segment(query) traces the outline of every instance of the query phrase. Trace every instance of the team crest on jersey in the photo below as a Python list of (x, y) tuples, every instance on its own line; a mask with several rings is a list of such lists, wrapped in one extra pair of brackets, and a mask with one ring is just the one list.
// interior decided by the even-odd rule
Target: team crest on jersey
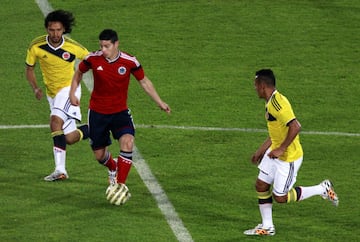
[(124, 75), (126, 72), (126, 68), (123, 66), (122, 66), (118, 68), (118, 72), (120, 75)]
[(65, 52), (62, 54), (62, 58), (65, 60), (68, 60), (71, 56), (69, 52)]

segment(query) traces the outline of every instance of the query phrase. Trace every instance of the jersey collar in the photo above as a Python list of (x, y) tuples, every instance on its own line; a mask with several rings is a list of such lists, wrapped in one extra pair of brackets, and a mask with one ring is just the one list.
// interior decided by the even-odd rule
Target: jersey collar
[(62, 40), (60, 45), (57, 47), (53, 47), (48, 40), (49, 36), (47, 34), (46, 39), (46, 41), (49, 47), (55, 50), (57, 50), (61, 48), (65, 42), (64, 36), (62, 36)]
[(277, 90), (275, 89), (268, 100), (267, 101), (268, 104), (269, 102), (277, 92)]
[(110, 63), (117, 61), (120, 57), (121, 55), (121, 51), (118, 51), (118, 55), (113, 59), (109, 60), (111, 59), (107, 58), (105, 59)]

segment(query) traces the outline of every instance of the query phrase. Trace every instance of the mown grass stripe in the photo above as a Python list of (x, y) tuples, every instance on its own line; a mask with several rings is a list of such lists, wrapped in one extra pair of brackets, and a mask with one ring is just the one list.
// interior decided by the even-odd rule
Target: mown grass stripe
[[(186, 130), (209, 131), (227, 131), (234, 132), (255, 133), (265, 133), (269, 132), (265, 129), (245, 128), (235, 128), (213, 127), (191, 126), (186, 126), (164, 125), (152, 125), (140, 124), (136, 124), (136, 127), (141, 128), (152, 129), (150, 128), (159, 129), (175, 129)], [(323, 131), (301, 131), (301, 134), (313, 135), (332, 136), (343, 136), (356, 137), (360, 137), (360, 133), (354, 133), (331, 131), (327, 132)], [(0, 125), (0, 129), (20, 129), (25, 128), (23, 129), (30, 128), (47, 128), (50, 126), (47, 124), (41, 125)]]

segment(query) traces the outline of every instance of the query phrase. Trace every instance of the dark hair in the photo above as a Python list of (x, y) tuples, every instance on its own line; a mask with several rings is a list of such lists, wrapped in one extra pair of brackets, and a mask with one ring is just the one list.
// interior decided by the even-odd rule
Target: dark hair
[(71, 33), (72, 29), (72, 28), (75, 24), (75, 19), (72, 13), (64, 10), (56, 10), (52, 12), (51, 12), (46, 16), (44, 24), (46, 29), (48, 26), (49, 22), (61, 22), (65, 29), (64, 34)]
[(104, 29), (99, 35), (99, 40), (109, 40), (113, 43), (116, 43), (114, 42), (118, 41), (118, 37), (117, 32), (111, 29)]
[(258, 71), (254, 74), (256, 75), (255, 78), (256, 79), (260, 81), (265, 83), (266, 85), (275, 87), (276, 83), (276, 79), (274, 74), (272, 70), (270, 69), (262, 69)]

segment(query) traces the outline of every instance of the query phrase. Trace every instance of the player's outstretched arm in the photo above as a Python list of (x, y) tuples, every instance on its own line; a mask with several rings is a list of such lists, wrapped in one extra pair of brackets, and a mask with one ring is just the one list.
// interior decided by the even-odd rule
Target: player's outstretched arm
[(168, 113), (172, 112), (171, 111), (170, 107), (164, 102), (162, 100), (158, 94), (153, 84), (150, 79), (149, 80), (146, 76), (141, 80), (139, 82), (141, 86), (144, 90), (157, 104), (162, 110)]

